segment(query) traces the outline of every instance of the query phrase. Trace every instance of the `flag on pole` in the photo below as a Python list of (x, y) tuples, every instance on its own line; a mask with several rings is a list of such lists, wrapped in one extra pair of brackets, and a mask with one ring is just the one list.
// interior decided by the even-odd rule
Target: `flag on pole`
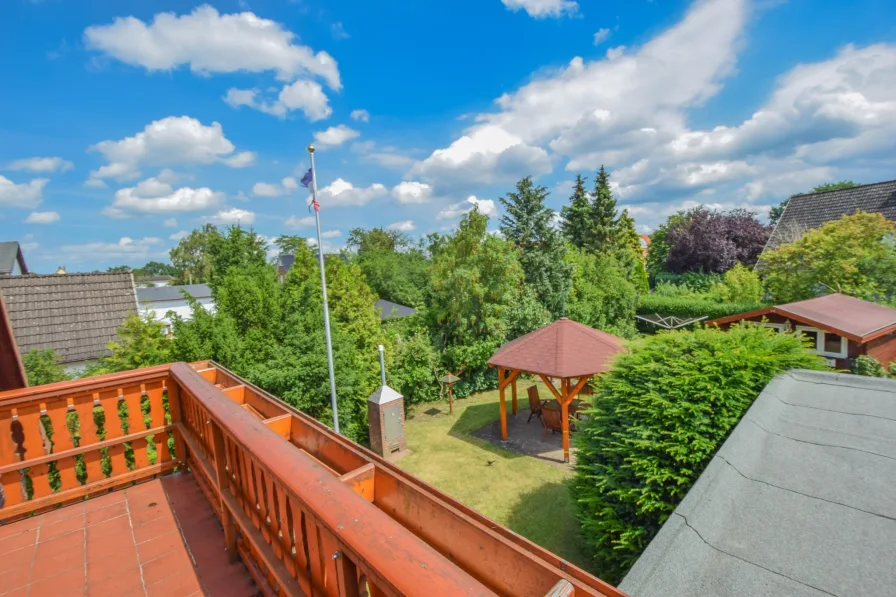
[(312, 183), (313, 179), (313, 172), (311, 167), (301, 179), (300, 182), (308, 189)]

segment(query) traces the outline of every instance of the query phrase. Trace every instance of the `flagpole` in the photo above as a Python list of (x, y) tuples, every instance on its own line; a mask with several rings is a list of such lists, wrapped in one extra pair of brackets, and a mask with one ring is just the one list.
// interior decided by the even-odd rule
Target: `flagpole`
[(314, 153), (315, 149), (313, 145), (309, 145), (307, 149), (310, 155), (311, 164), (313, 205), (315, 213), (318, 243), (318, 249), (322, 289), (324, 321), (330, 387), (331, 403), (333, 414), (334, 431), (340, 432), (336, 394), (331, 335), (328, 310), (327, 289), (325, 275), (325, 264), (319, 213), (319, 205), (317, 201), (317, 194), (316, 173), (314, 165)]

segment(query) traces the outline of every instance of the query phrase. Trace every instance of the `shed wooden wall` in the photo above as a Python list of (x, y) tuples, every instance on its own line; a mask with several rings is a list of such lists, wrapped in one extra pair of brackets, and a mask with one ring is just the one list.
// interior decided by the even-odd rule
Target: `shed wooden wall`
[(886, 367), (892, 362), (896, 361), (896, 332), (873, 340), (865, 345), (865, 353), (877, 359)]

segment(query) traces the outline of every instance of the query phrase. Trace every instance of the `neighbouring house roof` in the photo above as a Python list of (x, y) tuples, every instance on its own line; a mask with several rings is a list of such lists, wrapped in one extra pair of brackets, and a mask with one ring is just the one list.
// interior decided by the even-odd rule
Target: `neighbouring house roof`
[(835, 595), (892, 596), (896, 585), (896, 509), (896, 381), (841, 374), (795, 370), (775, 378), (760, 395), (618, 587), (633, 597), (735, 596), (814, 597)]
[(713, 320), (707, 323), (719, 325), (759, 317), (770, 314), (777, 314), (810, 325), (834, 332), (857, 342), (864, 343), (892, 332), (896, 331), (896, 309), (841, 294), (829, 295), (783, 305), (769, 307)]
[(609, 371), (615, 356), (624, 351), (622, 339), (566, 318), (562, 318), (548, 325), (505, 344), (498, 349), (488, 361), (487, 365), (560, 378), (578, 377)]
[(165, 282), (173, 280), (175, 276), (167, 275), (152, 275), (148, 276), (139, 276), (135, 278), (136, 282)]
[(28, 386), (27, 377), (15, 339), (2, 293), (0, 293), (0, 391), (19, 389)]
[(786, 237), (796, 231), (802, 232), (819, 227), (825, 223), (859, 211), (874, 213), (880, 213), (889, 220), (896, 221), (896, 180), (831, 191), (794, 196), (790, 198), (784, 212), (766, 244), (766, 250), (771, 250), (788, 241)]
[(390, 319), (408, 317), (413, 315), (417, 312), (414, 308), (402, 305), (386, 300), (380, 299), (375, 302), (374, 307), (382, 322)]
[(0, 275), (9, 275), (13, 273), (16, 263), (18, 263), (20, 272), (23, 274), (29, 273), (19, 243), (15, 241), (10, 241), (6, 242), (0, 242)]
[(155, 302), (179, 300), (184, 299), (182, 291), (196, 299), (209, 298), (212, 296), (210, 287), (206, 284), (194, 284), (190, 285), (166, 286), (159, 287), (136, 288), (137, 301), (141, 305), (146, 302)]
[(75, 273), (62, 275), (36, 275), (0, 277), (0, 292), (5, 298), (9, 316), (20, 352), (24, 354), (35, 349), (53, 349), (62, 364), (95, 359), (108, 354), (106, 344), (116, 338), (117, 330), (129, 314), (137, 311), (137, 304), (132, 273), (104, 273), (82, 274)]

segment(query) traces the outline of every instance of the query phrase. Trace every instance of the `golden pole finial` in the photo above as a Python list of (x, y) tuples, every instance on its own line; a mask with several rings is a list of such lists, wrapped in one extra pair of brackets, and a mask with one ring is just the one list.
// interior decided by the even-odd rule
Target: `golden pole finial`
[(307, 151), (312, 154), (314, 153), (315, 149), (313, 145), (311, 144), (309, 144), (307, 148)]

